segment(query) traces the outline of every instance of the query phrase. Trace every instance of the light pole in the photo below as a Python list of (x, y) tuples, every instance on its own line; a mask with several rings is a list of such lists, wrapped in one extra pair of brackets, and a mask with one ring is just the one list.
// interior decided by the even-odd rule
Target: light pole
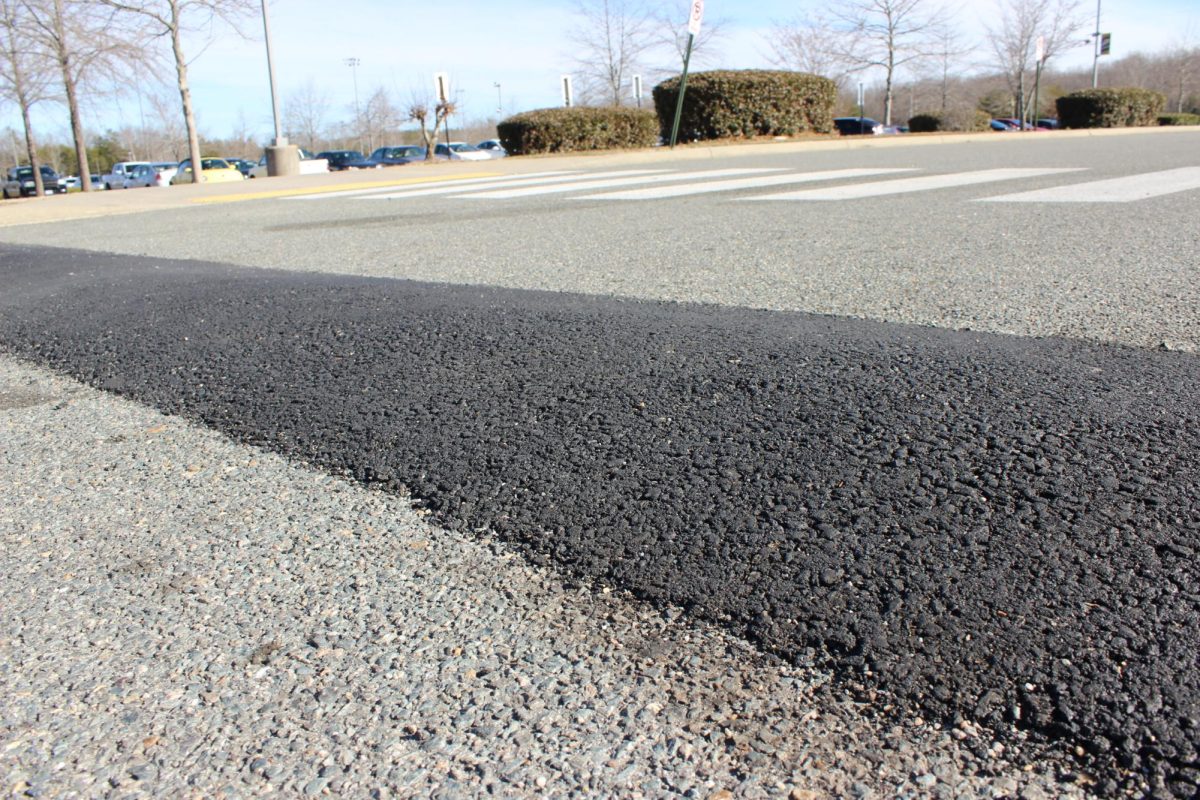
[(266, 50), (274, 129), (274, 146), (281, 146), (286, 144), (286, 140), (282, 140), (276, 85), (273, 65), (271, 40), (269, 22), (268, 4), (267, 0), (261, 0), (262, 15)]
[(1100, 54), (1101, 44), (1101, 34), (1100, 30), (1101, 12), (1101, 0), (1097, 0), (1096, 28), (1093, 41), (1094, 49), (1094, 53), (1092, 77), (1092, 88), (1095, 89), (1098, 85), (1098, 59)]
[(497, 92), (497, 115), (500, 116), (503, 114), (502, 109), (502, 102), (501, 85), (498, 81), (493, 84)]
[(356, 138), (358, 139), (358, 144), (360, 151), (362, 147), (362, 140), (361, 133), (362, 125), (357, 83), (357, 68), (360, 64), (360, 60), (356, 57), (344, 58), (344, 63), (352, 69), (352, 77), (354, 89)]

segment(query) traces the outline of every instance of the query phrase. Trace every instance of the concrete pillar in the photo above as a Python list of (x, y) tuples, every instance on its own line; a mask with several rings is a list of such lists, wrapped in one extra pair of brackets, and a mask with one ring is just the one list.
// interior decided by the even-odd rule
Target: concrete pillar
[(278, 176), (299, 175), (300, 169), (299, 146), (283, 144), (266, 147), (267, 169), (268, 176)]

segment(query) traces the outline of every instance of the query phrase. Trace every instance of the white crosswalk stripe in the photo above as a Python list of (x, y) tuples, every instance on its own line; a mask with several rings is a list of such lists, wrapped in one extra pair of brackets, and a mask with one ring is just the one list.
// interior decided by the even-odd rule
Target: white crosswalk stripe
[[(536, 177), (525, 175), (513, 175), (488, 183), (488, 188), (503, 187), (528, 187), (581, 181), (589, 175), (571, 172), (547, 177)], [(378, 200), (386, 200), (452, 194), (461, 196), (467, 181), (458, 181), (450, 184), (409, 189), (365, 196), (361, 199)], [(637, 169), (616, 171), (604, 174), (618, 176), (639, 176), (667, 172), (660, 169)]]
[[(342, 191), (319, 192), (315, 193), (281, 198), (290, 201), (317, 201), (330, 198), (349, 197), (361, 197), (389, 192), (395, 193), (406, 188), (414, 190), (425, 188), (440, 188), (451, 184), (456, 188), (464, 186), (510, 180), (515, 176), (509, 175), (498, 175), (489, 177), (462, 179), (448, 178), (435, 182), (425, 182), (408, 186), (393, 184), (376, 187), (351, 189)], [(571, 171), (550, 171), (552, 172), (529, 173), (519, 177), (530, 179), (577, 174)]]
[[(594, 172), (571, 170), (549, 171), (456, 179), (450, 176), (435, 180), (314, 193), (280, 199), (314, 201), (335, 198), (383, 200), (445, 196), (455, 200), (505, 200), (573, 193), (572, 200), (597, 201), (647, 201), (740, 191), (752, 194), (729, 199), (756, 202), (804, 201), (850, 201), (908, 193), (932, 191), (1086, 171), (1082, 168), (1007, 168), (898, 177), (893, 175), (916, 172), (918, 168), (848, 168), (805, 172), (759, 167), (691, 170), (644, 168)], [(1044, 203), (1127, 203), (1200, 188), (1200, 166), (1195, 166), (974, 198), (975, 202)], [(826, 187), (770, 192), (773, 187), (820, 182), (839, 182)]]
[(769, 168), (746, 168), (742, 169), (722, 169), (693, 173), (680, 173), (674, 172), (667, 174), (616, 178), (611, 176), (615, 173), (606, 173), (604, 178), (584, 180), (566, 185), (546, 187), (532, 187), (501, 190), (491, 190), (459, 195), (458, 197), (470, 199), (508, 199), (574, 191), (579, 191), (624, 186), (671, 182), (707, 177), (717, 177), (775, 172), (781, 170)]
[(1200, 167), (1187, 167), (1170, 170), (1074, 184), (980, 199), (989, 202), (1109, 203), (1126, 203), (1200, 188)]
[(864, 183), (818, 189), (741, 198), (745, 201), (817, 201), (848, 200), (957, 187), (1076, 171), (1078, 168), (1006, 168), (960, 173), (953, 173), (885, 181)]
[(759, 188), (782, 185), (873, 176), (914, 171), (910, 168), (888, 168), (870, 169), (864, 168), (822, 171), (807, 173), (791, 173), (783, 175), (771, 175), (716, 181), (705, 181), (668, 186), (590, 194), (572, 199), (585, 200), (643, 200), (662, 199), (708, 193)]

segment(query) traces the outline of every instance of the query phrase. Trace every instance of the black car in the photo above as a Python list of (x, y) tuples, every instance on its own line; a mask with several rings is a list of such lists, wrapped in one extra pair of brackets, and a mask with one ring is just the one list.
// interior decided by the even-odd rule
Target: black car
[(840, 135), (871, 135), (883, 133), (885, 127), (880, 123), (870, 118), (861, 117), (842, 117), (833, 119), (836, 128)]
[(408, 164), (417, 161), (425, 160), (425, 148), (418, 146), (387, 146), (378, 148), (372, 152), (369, 160), (375, 163), (387, 166)]
[[(27, 166), (10, 167), (3, 185), (3, 198), (14, 198), (22, 196), (34, 196), (36, 192), (36, 185), (32, 168)], [(40, 169), (44, 191), (47, 195), (67, 192), (66, 184), (61, 184), (58, 174), (50, 166), (42, 165)]]
[(322, 158), (327, 159), (330, 171), (339, 171), (380, 168), (383, 164), (367, 158), (359, 151), (349, 150), (337, 150), (335, 151), (324, 151), (317, 154), (315, 158)]

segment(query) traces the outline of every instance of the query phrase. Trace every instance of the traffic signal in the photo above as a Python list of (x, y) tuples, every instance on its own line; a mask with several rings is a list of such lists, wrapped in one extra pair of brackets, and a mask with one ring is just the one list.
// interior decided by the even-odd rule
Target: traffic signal
[(1101, 35), (1100, 50), (1100, 55), (1109, 55), (1111, 48), (1111, 33), (1104, 33)]

